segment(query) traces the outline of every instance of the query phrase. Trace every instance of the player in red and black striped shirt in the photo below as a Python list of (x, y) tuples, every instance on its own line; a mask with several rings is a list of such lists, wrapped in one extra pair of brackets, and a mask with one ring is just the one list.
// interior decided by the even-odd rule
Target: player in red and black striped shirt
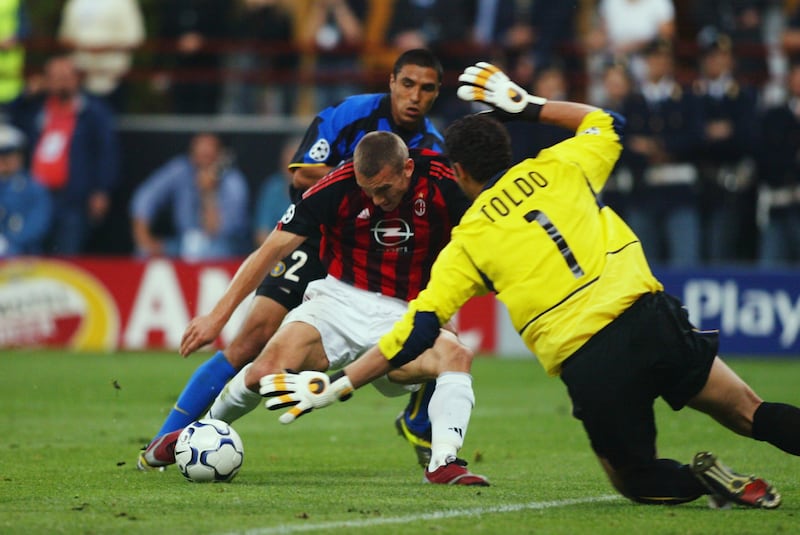
[[(343, 164), (305, 192), (301, 200), (287, 210), (276, 229), (240, 267), (227, 290), (209, 314), (192, 320), (183, 336), (181, 352), (186, 355), (215, 339), (239, 303), (254, 290), (268, 272), (307, 238), (321, 237), (321, 255), (329, 276), (309, 284), (302, 304), (288, 313), (282, 325), (259, 356), (232, 379), (211, 406), (207, 416), (231, 422), (256, 407), (262, 398), (258, 392), (260, 378), (288, 369), (321, 371), (343, 367), (376, 343), (380, 334), (393, 326), (406, 310), (408, 300), (413, 299), (427, 283), (433, 262), (450, 237), (450, 233), (470, 204), (456, 183), (444, 157), (429, 151), (415, 152), (412, 158), (402, 139), (392, 132), (370, 132), (359, 142), (352, 162)], [(469, 473), (455, 454), (462, 446), (474, 400), (470, 373), (472, 354), (451, 331), (443, 331), (440, 344), (405, 368), (394, 369), (388, 378), (373, 384), (385, 395), (401, 395), (429, 380), (438, 379), (429, 407), (432, 430), (432, 455), (425, 474), (429, 482), (468, 485), (488, 485), (486, 478)], [(288, 422), (310, 409), (298, 404), (287, 413)]]
[(439, 251), (449, 239), (451, 229), (459, 220), (469, 203), (456, 184), (452, 171), (443, 157), (432, 151), (411, 149), (409, 163), (414, 166), (407, 183), (396, 189), (396, 197), (379, 206), (358, 184), (351, 160), (338, 168), (304, 193), (301, 201), (278, 223), (278, 229), (307, 237), (321, 237), (321, 258), (330, 275), (355, 287), (408, 301), (414, 298), (427, 282), (431, 266)]

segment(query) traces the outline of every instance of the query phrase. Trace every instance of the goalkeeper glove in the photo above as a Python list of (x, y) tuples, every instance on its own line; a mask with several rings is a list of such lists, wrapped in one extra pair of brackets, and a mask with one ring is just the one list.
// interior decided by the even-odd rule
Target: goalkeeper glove
[(351, 397), (354, 389), (348, 377), (341, 370), (330, 377), (327, 374), (313, 371), (303, 371), (299, 373), (295, 373), (288, 371), (284, 373), (267, 375), (261, 378), (259, 391), (262, 396), (271, 398), (264, 404), (268, 410), (276, 410), (287, 407), (292, 407), (278, 418), (281, 423), (287, 424), (316, 408), (322, 408), (332, 404), (335, 400), (345, 401)]
[(458, 97), (466, 101), (479, 101), (488, 104), (495, 109), (489, 113), (502, 120), (521, 119), (537, 122), (542, 106), (548, 101), (544, 98), (532, 95), (510, 80), (506, 74), (494, 65), (484, 62), (479, 62), (473, 66), (468, 66), (458, 78), (463, 84), (457, 90)]

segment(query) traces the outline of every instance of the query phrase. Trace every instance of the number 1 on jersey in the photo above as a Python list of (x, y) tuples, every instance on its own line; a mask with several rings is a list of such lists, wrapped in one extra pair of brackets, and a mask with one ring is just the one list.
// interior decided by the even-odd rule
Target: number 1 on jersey
[(523, 216), (529, 222), (536, 222), (542, 227), (550, 238), (556, 245), (575, 278), (579, 278), (585, 274), (575, 258), (569, 246), (563, 236), (545, 214), (538, 210), (532, 210)]

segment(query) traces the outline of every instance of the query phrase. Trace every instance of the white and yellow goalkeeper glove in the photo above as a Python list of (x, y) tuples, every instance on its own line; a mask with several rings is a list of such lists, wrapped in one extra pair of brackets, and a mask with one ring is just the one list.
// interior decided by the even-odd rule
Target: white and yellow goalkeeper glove
[(496, 66), (486, 62), (479, 62), (474, 65), (467, 67), (457, 80), (463, 83), (457, 90), (458, 97), (466, 101), (477, 101), (486, 103), (494, 108), (492, 113), (499, 119), (504, 120), (521, 119), (537, 122), (542, 106), (548, 101), (544, 98), (532, 95), (510, 80), (506, 74)]
[(261, 378), (259, 391), (262, 396), (272, 398), (267, 400), (265, 405), (268, 410), (277, 410), (287, 407), (292, 407), (278, 418), (282, 424), (288, 424), (312, 410), (325, 407), (337, 401), (345, 401), (351, 397), (354, 389), (348, 377), (341, 371), (329, 376), (323, 372), (307, 371), (296, 373), (287, 370), (285, 373), (271, 374)]

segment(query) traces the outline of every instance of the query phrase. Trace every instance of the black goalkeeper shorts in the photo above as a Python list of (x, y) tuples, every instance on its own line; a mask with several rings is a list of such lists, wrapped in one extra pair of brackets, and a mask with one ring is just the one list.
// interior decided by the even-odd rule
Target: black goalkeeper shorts
[(264, 279), (256, 291), (256, 295), (264, 296), (272, 299), (281, 304), (289, 310), (296, 308), (301, 302), (307, 286), (312, 281), (325, 278), (327, 272), (319, 258), (319, 251), (317, 243), (304, 242), (301, 246), (279, 262), (269, 275)]
[(656, 430), (653, 406), (656, 398), (661, 397), (675, 410), (679, 410), (705, 386), (718, 348), (718, 332), (698, 332), (689, 322), (688, 313), (679, 300), (662, 292), (642, 296), (625, 312), (597, 333), (562, 365), (561, 379), (566, 385), (573, 404), (573, 415), (582, 422), (595, 452), (608, 460), (617, 469), (652, 461), (656, 455)]

